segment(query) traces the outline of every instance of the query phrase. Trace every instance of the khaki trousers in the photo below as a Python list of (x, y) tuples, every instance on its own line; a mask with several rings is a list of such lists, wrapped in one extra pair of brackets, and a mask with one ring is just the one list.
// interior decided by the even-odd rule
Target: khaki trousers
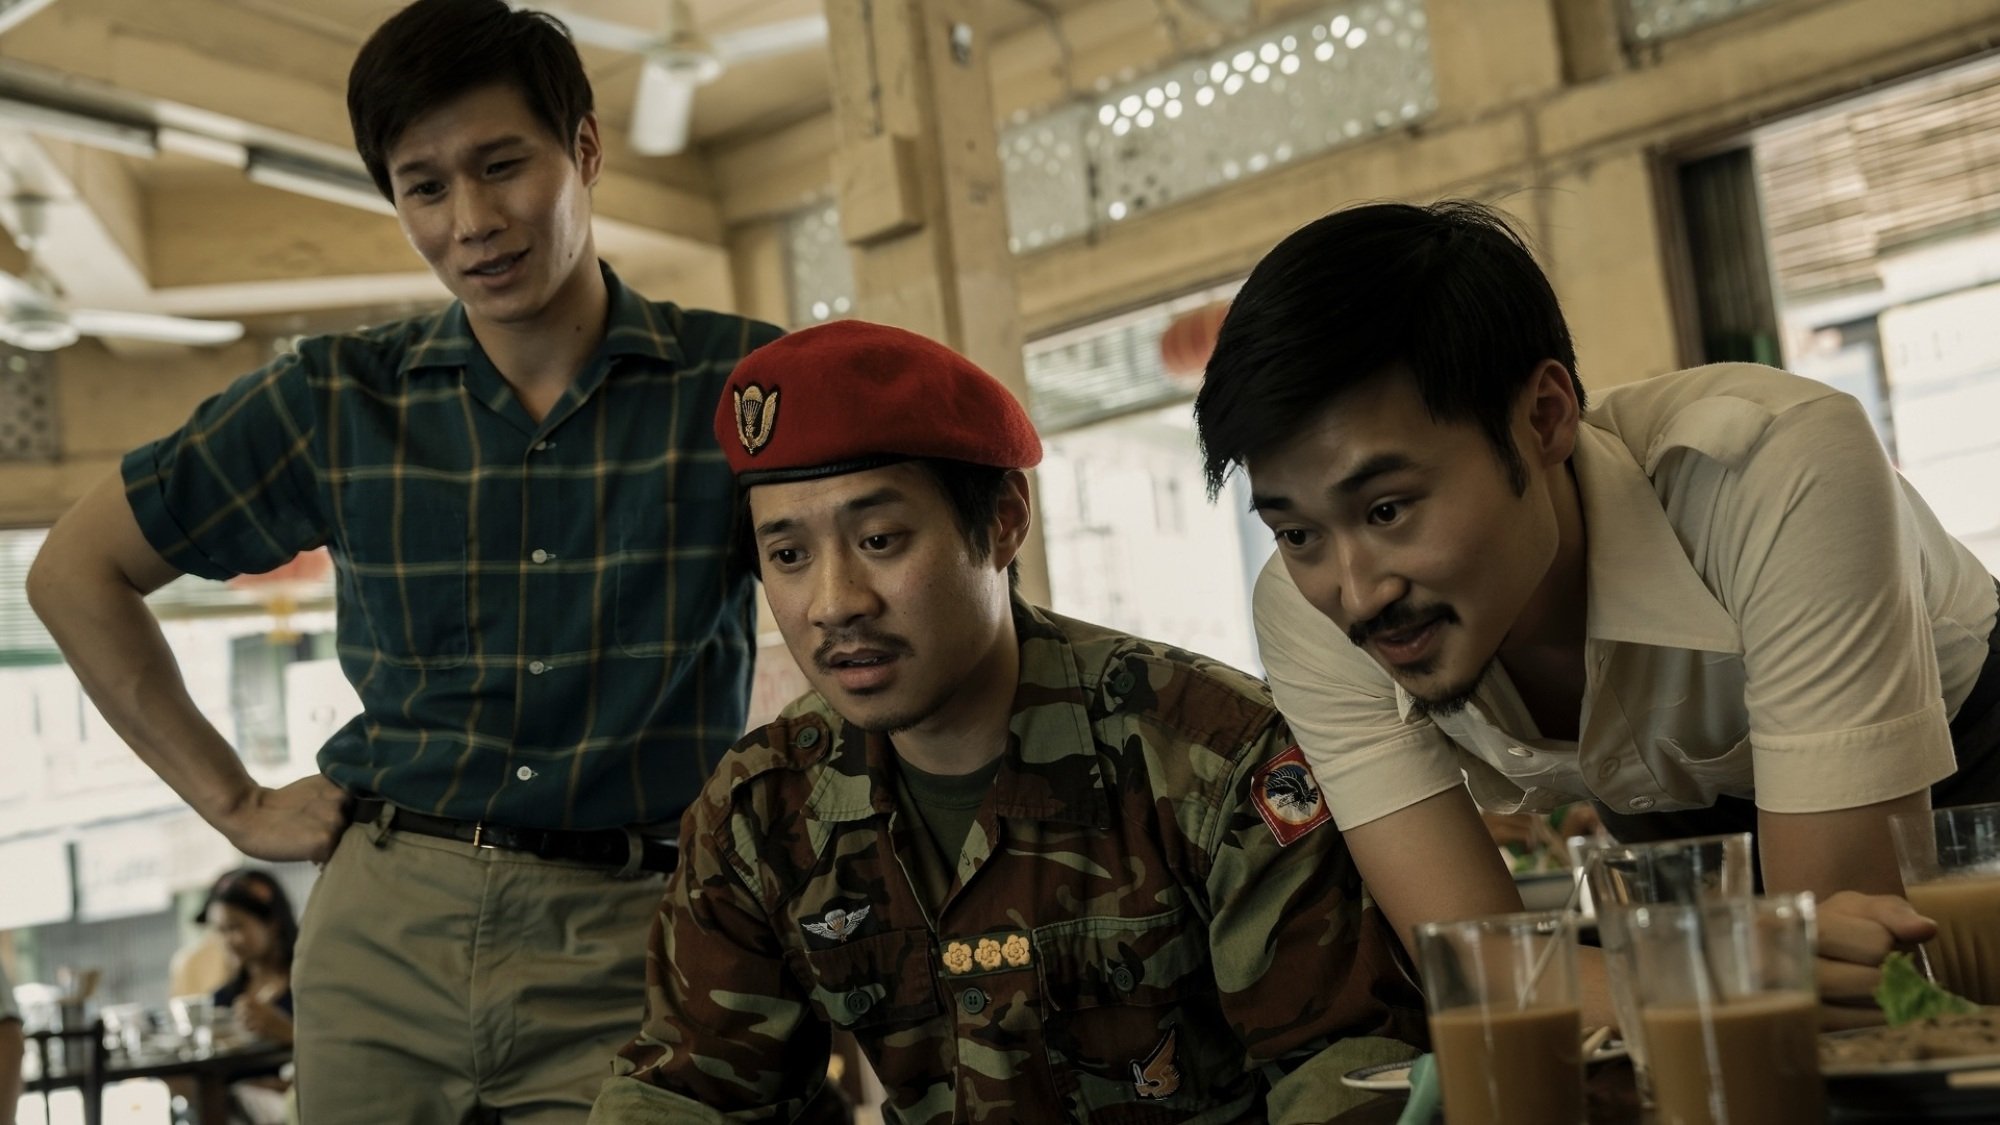
[(662, 898), (663, 875), (621, 879), (609, 871), (356, 823), (347, 829), (304, 909), (293, 975), (298, 1093), (302, 1125), (449, 1125), (495, 1122), (547, 1125), (583, 1122), (617, 1049), (635, 1035), (642, 1021), (646, 935)]

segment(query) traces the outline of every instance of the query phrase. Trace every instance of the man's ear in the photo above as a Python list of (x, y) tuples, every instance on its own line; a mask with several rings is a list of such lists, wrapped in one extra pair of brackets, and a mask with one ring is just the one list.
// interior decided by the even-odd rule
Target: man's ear
[(1530, 444), (1523, 445), (1523, 455), (1547, 467), (1565, 463), (1574, 451), (1581, 412), (1573, 376), (1561, 362), (1549, 359), (1539, 366), (1522, 392), (1522, 405)]
[(585, 115), (579, 123), (572, 153), (572, 157), (580, 172), (586, 187), (593, 187), (601, 176), (604, 156), (597, 117), (594, 112)]
[(997, 505), (990, 536), (992, 547), (990, 561), (997, 570), (1004, 571), (1017, 557), (1028, 535), (1032, 520), (1031, 490), (1027, 475), (1024, 471), (1010, 470), (1006, 475), (1003, 489)]

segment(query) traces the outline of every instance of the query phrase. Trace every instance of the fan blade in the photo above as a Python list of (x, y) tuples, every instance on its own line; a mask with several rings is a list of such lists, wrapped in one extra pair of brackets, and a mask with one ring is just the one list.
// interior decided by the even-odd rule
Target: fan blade
[(697, 83), (676, 73), (657, 61), (648, 58), (641, 73), (631, 126), (631, 145), (636, 152), (646, 155), (669, 155), (681, 152), (686, 146)]
[(0, 309), (15, 307), (38, 308), (52, 306), (52, 302), (46, 293), (28, 281), (13, 274), (0, 271)]
[(516, 0), (510, 5), (518, 9), (531, 8), (558, 19), (568, 28), (574, 41), (580, 44), (637, 54), (641, 54), (659, 45), (663, 38), (659, 33), (593, 17), (564, 8)]
[(823, 14), (717, 33), (709, 36), (710, 47), (725, 63), (791, 53), (824, 44), (828, 36), (828, 23)]
[(244, 332), (243, 324), (232, 321), (202, 320), (146, 313), (104, 310), (77, 309), (72, 311), (70, 319), (79, 332), (89, 335), (145, 339), (193, 345), (213, 345), (233, 342), (241, 338)]

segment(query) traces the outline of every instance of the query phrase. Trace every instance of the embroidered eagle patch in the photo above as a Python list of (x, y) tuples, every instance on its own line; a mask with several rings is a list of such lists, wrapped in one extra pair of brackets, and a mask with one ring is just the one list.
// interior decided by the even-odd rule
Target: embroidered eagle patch
[(754, 383), (734, 392), (734, 405), (739, 439), (748, 454), (754, 455), (767, 445), (772, 435), (779, 404), (779, 391), (775, 387), (767, 393)]
[(1260, 768), (1254, 776), (1252, 798), (1257, 810), (1281, 846), (1286, 846), (1329, 821), (1331, 816), (1322, 791), (1301, 749), (1293, 746)]

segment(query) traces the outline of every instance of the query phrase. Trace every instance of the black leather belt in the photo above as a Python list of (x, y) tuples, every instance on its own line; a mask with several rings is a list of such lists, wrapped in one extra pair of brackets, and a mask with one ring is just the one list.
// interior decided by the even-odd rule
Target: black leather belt
[[(390, 829), (463, 842), (479, 847), (524, 852), (545, 859), (621, 869), (628, 865), (634, 843), (641, 851), (634, 869), (669, 874), (678, 866), (679, 852), (677, 841), (613, 829), (584, 831), (523, 828), (433, 816), (394, 806)], [(353, 821), (358, 824), (376, 823), (389, 803), (380, 798), (358, 798), (353, 805)]]

